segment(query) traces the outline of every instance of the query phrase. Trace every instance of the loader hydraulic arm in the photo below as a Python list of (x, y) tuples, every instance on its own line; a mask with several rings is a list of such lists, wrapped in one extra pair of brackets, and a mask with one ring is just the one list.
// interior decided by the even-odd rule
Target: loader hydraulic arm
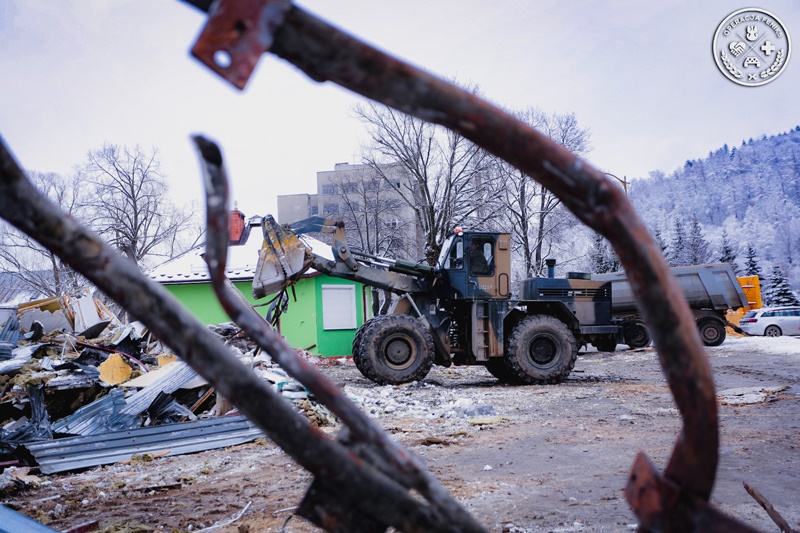
[(350, 269), (343, 261), (331, 261), (312, 253), (312, 267), (319, 271), (331, 276), (359, 282), (369, 286), (399, 294), (429, 292), (430, 284), (426, 280), (413, 277), (407, 274), (385, 270), (371, 266), (357, 263), (358, 268), (354, 270)]
[(345, 231), (344, 222), (331, 219), (326, 219), (318, 216), (308, 218), (288, 225), (292, 232), (297, 235), (313, 232), (329, 233), (333, 235), (333, 240), (331, 246), (335, 260), (343, 262), (349, 269), (355, 272), (359, 267), (357, 263), (351, 254), (348, 246)]
[[(269, 214), (261, 221), (264, 238), (253, 282), (253, 297), (258, 298), (278, 292), (298, 280), (301, 275), (311, 268), (331, 276), (359, 282), (376, 288), (393, 292), (397, 294), (430, 292), (433, 280), (434, 269), (426, 265), (417, 265), (408, 261), (393, 260), (367, 254), (351, 253), (348, 246), (343, 222), (314, 217), (284, 226), (279, 225)], [(334, 234), (331, 247), (332, 259), (324, 256), (297, 235), (316, 231)], [(361, 262), (357, 261), (354, 255), (361, 257)]]

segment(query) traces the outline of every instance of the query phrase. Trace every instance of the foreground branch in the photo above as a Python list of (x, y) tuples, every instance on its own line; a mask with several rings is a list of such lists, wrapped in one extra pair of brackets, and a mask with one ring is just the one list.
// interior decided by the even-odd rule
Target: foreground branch
[(759, 505), (764, 509), (773, 521), (780, 529), (781, 533), (797, 533), (797, 530), (793, 529), (783, 517), (766, 498), (758, 490), (743, 482), (743, 486), (749, 495), (754, 498)]
[(337, 495), (354, 508), (405, 531), (449, 531), (452, 525), (414, 497), (400, 485), (359, 459), (341, 444), (327, 437), (245, 366), (206, 328), (173, 298), (165, 289), (144, 276), (133, 263), (122, 256), (85, 227), (65, 215), (34, 188), (0, 138), (0, 212), (4, 218), (54, 252), (144, 324), (210, 383), (221, 395), (227, 398), (302, 466), (337, 490)]
[(386, 433), (335, 386), (304, 359), (262, 318), (252, 308), (227, 281), (225, 274), (229, 234), (227, 226), (229, 199), (228, 195), (229, 187), (221, 153), (217, 145), (197, 135), (194, 140), (201, 158), (207, 194), (207, 229), (206, 256), (213, 287), (224, 310), (235, 323), (293, 377), (309, 389), (315, 398), (333, 411), (350, 430), (348, 438), (362, 457), (383, 472), (409, 488), (413, 488), (429, 500), (436, 515), (460, 530), (482, 530), (480, 526), (427, 471), (419, 458), (388, 437)]

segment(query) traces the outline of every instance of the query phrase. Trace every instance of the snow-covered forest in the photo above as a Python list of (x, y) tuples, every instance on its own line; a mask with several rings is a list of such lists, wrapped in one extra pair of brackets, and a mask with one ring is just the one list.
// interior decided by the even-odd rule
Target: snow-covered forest
[[(629, 188), (630, 197), (638, 212), (662, 246), (671, 264), (683, 264), (705, 258), (711, 263), (726, 258), (738, 268), (740, 275), (753, 268), (753, 263), (760, 269), (764, 286), (777, 274), (782, 274), (796, 293), (800, 286), (800, 125), (793, 130), (773, 136), (746, 140), (734, 148), (725, 145), (702, 159), (688, 161), (680, 168), (669, 174), (659, 171), (652, 171), (649, 178), (634, 180)], [(687, 254), (695, 254), (690, 258), (683, 257)]]

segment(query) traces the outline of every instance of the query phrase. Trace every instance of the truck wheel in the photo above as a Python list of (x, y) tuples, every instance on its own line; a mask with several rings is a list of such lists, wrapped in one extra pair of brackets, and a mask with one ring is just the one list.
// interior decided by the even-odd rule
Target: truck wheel
[(352, 345), (352, 354), (355, 365), (362, 374), (364, 373), (362, 366), (362, 359), (360, 353), (360, 347), (365, 331), (377, 321), (386, 317), (386, 315), (377, 315), (367, 320), (358, 330), (354, 338)]
[(596, 339), (591, 343), (601, 352), (614, 352), (617, 346), (617, 342), (615, 337), (608, 337), (604, 338)]
[(509, 369), (522, 384), (534, 384), (556, 383), (567, 377), (573, 368), (577, 358), (577, 344), (574, 336), (564, 323), (553, 317), (545, 315), (534, 315), (524, 319), (515, 327), (508, 344), (506, 359)]
[(498, 379), (501, 383), (508, 384), (519, 384), (520, 382), (516, 376), (509, 368), (506, 359), (501, 357), (493, 357), (486, 362), (485, 366), (491, 375)]
[(651, 341), (649, 333), (644, 323), (640, 321), (631, 321), (623, 326), (623, 334), (624, 342), (632, 349), (636, 349), (645, 347), (649, 345)]
[(726, 331), (724, 325), (715, 320), (707, 320), (699, 322), (698, 326), (703, 343), (707, 346), (718, 346), (722, 344), (726, 337)]
[(421, 380), (427, 375), (433, 364), (433, 341), (428, 328), (419, 320), (407, 315), (386, 315), (385, 318), (375, 321), (364, 331), (358, 351), (360, 362), (359, 369), (364, 376), (381, 385), (389, 384), (393, 385)]

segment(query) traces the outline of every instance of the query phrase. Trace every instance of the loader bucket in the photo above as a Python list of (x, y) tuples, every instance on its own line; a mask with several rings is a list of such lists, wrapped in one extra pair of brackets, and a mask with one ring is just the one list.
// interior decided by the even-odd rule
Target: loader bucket
[(308, 249), (304, 243), (290, 230), (279, 225), (272, 216), (268, 215), (262, 220), (262, 226), (264, 241), (260, 252), (252, 287), (253, 297), (257, 299), (278, 292), (295, 280), (311, 266), (311, 257)]

